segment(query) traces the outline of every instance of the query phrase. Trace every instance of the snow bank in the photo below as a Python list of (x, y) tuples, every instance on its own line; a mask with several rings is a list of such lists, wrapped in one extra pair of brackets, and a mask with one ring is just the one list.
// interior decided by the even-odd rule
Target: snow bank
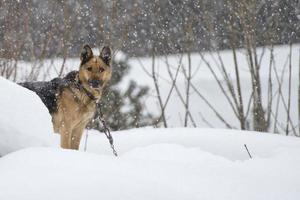
[[(133, 151), (144, 151), (139, 148), (143, 148), (159, 144), (172, 144), (189, 148), (196, 148), (209, 153), (234, 161), (250, 159), (245, 149), (244, 144), (246, 144), (250, 151), (252, 156), (265, 158), (276, 155), (282, 148), (295, 149), (300, 148), (300, 138), (290, 137), (268, 133), (263, 133), (250, 131), (246, 131), (222, 129), (194, 128), (172, 128), (162, 129), (141, 128), (115, 132), (115, 145), (119, 155)], [(102, 134), (95, 130), (89, 130), (88, 139), (87, 151), (99, 154), (112, 155), (108, 142), (104, 134)], [(84, 135), (80, 145), (83, 150), (86, 137)], [(151, 156), (148, 151), (147, 155), (142, 154), (142, 157), (149, 156), (149, 160)], [(139, 155), (138, 152), (135, 156)]]
[[(89, 150), (96, 150), (100, 153), (110, 152), (110, 156), (67, 150), (48, 148), (31, 148), (10, 154), (0, 159), (0, 199), (21, 200), (55, 199), (72, 200), (83, 199), (96, 200), (101, 199), (118, 200), (122, 199), (139, 200), (164, 200), (168, 199), (177, 200), (213, 199), (250, 200), (280, 199), (298, 200), (300, 196), (299, 186), (300, 182), (300, 139), (260, 133), (224, 130), (197, 129), (138, 129), (129, 131), (124, 131), (114, 134), (117, 149), (121, 155), (117, 158), (113, 157), (106, 140), (103, 135), (89, 132)], [(242, 146), (246, 142), (254, 158), (250, 160)]]
[(0, 92), (1, 96), (0, 101), (0, 155), (4, 155), (8, 153), (22, 148), (34, 146), (48, 146), (54, 144), (51, 117), (47, 109), (36, 94), (20, 86), (1, 77), (0, 78)]

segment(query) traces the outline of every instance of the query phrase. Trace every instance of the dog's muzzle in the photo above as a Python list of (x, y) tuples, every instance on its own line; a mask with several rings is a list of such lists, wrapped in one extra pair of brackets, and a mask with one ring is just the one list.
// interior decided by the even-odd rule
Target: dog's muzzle
[(102, 81), (100, 81), (102, 80), (92, 79), (88, 81), (89, 86), (91, 86), (93, 88), (98, 88), (102, 86)]

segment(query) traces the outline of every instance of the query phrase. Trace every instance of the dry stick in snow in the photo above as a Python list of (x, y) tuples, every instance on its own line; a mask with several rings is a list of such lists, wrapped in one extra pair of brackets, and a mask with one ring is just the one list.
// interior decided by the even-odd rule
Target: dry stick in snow
[(244, 144), (244, 148), (245, 147), (250, 158), (252, 159), (252, 157), (248, 149), (246, 144)]

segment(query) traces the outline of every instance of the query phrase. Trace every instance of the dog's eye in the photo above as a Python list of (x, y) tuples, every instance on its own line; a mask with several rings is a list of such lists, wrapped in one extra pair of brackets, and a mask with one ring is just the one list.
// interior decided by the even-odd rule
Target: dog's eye
[(101, 73), (105, 71), (103, 67), (102, 69), (100, 66), (99, 71)]
[(92, 71), (92, 67), (88, 67), (87, 69), (88, 71)]

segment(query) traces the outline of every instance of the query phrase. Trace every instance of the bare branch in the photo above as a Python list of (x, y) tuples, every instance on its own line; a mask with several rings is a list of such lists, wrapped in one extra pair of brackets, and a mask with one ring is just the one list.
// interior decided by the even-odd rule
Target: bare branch
[(152, 53), (152, 76), (154, 83), (157, 95), (158, 101), (159, 101), (159, 105), (161, 110), (161, 116), (163, 117), (159, 118), (163, 120), (164, 127), (167, 128), (167, 123), (166, 121), (164, 107), (162, 101), (160, 92), (159, 88), (158, 83), (155, 72), (155, 59), (154, 50)]
[(290, 122), (289, 124), (290, 118), (290, 112), (291, 96), (291, 81), (292, 65), (292, 43), (290, 43), (289, 61), (289, 66), (288, 70), (289, 68), (288, 83), (288, 98), (287, 113), (286, 130), (286, 135), (290, 134), (289, 133), (288, 130), (289, 132), (289, 126)]
[(237, 118), (238, 118), (238, 114), (232, 102), (224, 88), (221, 83), (215, 72), (212, 68), (210, 64), (204, 57), (200, 51), (199, 54), (212, 74), (218, 85), (224, 95), (225, 96), (227, 101), (232, 109)]
[[(170, 78), (174, 84), (173, 85), (175, 89), (182, 104), (185, 106), (185, 102), (183, 97), (180, 92), (179, 89), (175, 83), (176, 81), (172, 74), (171, 69), (171, 67), (169, 63), (167, 62), (166, 61), (168, 73)], [(188, 111), (188, 115), (191, 121), (193, 126), (196, 127), (196, 124), (189, 110)], [(176, 69), (176, 74), (178, 73)], [(182, 61), (183, 60), (179, 61), (182, 62)], [(181, 63), (180, 64), (181, 66)]]
[(208, 127), (213, 128), (214, 128), (212, 124), (208, 122), (206, 118), (205, 118), (201, 112), (199, 112), (199, 114), (202, 120)]

